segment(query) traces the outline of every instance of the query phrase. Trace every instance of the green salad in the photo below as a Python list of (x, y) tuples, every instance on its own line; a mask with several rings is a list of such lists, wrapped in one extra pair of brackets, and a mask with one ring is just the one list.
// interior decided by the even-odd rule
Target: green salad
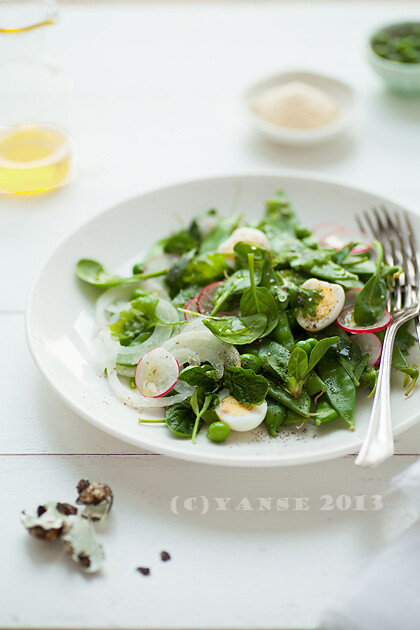
[[(156, 427), (166, 426), (174, 435), (195, 440), (202, 429), (213, 442), (224, 442), (232, 431), (245, 432), (264, 424), (269, 435), (275, 438), (285, 425), (333, 422), (340, 428), (343, 419), (353, 431), (357, 389), (365, 389), (369, 398), (374, 393), (385, 330), (392, 318), (387, 308), (388, 286), (402, 269), (386, 265), (381, 244), (357, 230), (329, 222), (309, 229), (301, 224), (284, 192), (280, 190), (266, 205), (261, 219), (246, 223), (239, 214), (221, 218), (214, 209), (199, 215), (187, 226), (157, 242), (127, 276), (113, 274), (97, 261), (82, 258), (76, 265), (77, 277), (101, 290), (95, 306), (98, 329), (98, 358), (114, 394), (124, 403), (138, 410), (140, 422), (156, 423)], [(407, 356), (415, 340), (405, 325), (398, 330), (392, 361), (393, 368), (403, 373), (405, 393), (410, 394), (419, 374), (417, 367), (409, 363)]]

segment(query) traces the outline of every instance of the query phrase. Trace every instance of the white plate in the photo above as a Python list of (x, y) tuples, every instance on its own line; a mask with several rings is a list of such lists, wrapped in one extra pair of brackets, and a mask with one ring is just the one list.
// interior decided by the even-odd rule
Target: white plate
[[(263, 80), (249, 88), (243, 97), (243, 101), (249, 122), (257, 131), (270, 140), (281, 144), (293, 146), (307, 146), (331, 140), (348, 131), (357, 119), (357, 98), (355, 90), (347, 83), (335, 78), (307, 71), (294, 71), (281, 73)], [(339, 110), (339, 117), (337, 121), (329, 125), (314, 129), (290, 129), (277, 126), (264, 120), (255, 112), (253, 107), (256, 100), (266, 90), (295, 81), (306, 83), (325, 92), (332, 98)]]
[[(214, 207), (225, 215), (233, 210), (243, 212), (248, 219), (260, 218), (265, 201), (280, 187), (286, 191), (303, 222), (308, 225), (333, 219), (355, 228), (354, 215), (362, 209), (383, 203), (391, 210), (402, 210), (397, 204), (366, 192), (318, 178), (286, 173), (221, 177), (183, 183), (153, 191), (115, 206), (81, 227), (56, 250), (34, 284), (29, 297), (26, 314), (27, 335), (34, 359), (47, 380), (59, 396), (77, 413), (99, 428), (133, 445), (182, 459), (215, 464), (238, 466), (277, 466), (301, 464), (329, 459), (357, 451), (365, 434), (370, 406), (365, 392), (360, 392), (355, 417), (356, 432), (349, 431), (340, 421), (314, 429), (310, 422), (300, 430), (293, 428), (281, 429), (278, 438), (270, 438), (263, 427), (251, 433), (233, 434), (225, 444), (214, 444), (207, 439), (203, 428), (194, 446), (190, 440), (179, 439), (164, 427), (138, 425), (136, 411), (126, 406), (111, 394), (106, 379), (93, 360), (91, 346), (95, 289), (81, 284), (75, 277), (74, 268), (78, 258), (89, 257), (102, 261), (111, 269), (129, 272), (129, 263), (149, 245), (178, 226), (174, 214), (181, 215), (186, 222), (198, 212)], [(405, 401), (401, 387), (401, 379), (397, 375), (392, 393), (392, 408), (395, 433), (399, 433), (415, 423), (419, 416), (418, 392)], [(412, 215), (416, 231), (420, 234), (420, 219)]]

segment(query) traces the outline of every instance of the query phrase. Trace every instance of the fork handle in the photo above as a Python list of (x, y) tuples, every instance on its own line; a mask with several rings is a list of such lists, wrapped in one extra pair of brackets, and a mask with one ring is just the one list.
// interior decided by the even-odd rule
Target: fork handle
[(394, 443), (392, 427), (390, 404), (390, 378), (393, 347), (397, 331), (401, 324), (400, 322), (393, 322), (387, 329), (385, 335), (381, 360), (372, 410), (366, 436), (355, 462), (356, 465), (366, 467), (378, 465), (394, 454)]

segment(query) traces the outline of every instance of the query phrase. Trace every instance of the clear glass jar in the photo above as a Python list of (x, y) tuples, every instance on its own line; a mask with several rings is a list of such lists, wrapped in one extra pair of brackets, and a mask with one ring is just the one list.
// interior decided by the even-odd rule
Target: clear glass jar
[(76, 173), (74, 144), (68, 133), (68, 116), (69, 84), (65, 75), (50, 63), (44, 52), (43, 37), (44, 28), (57, 22), (57, 12), (55, 4), (49, 0), (0, 0), (0, 193), (39, 192), (49, 190), (69, 183), (74, 180)]

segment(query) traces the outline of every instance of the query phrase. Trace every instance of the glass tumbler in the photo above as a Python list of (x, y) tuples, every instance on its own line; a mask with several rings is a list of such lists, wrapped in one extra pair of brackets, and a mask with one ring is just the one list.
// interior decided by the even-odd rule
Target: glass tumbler
[(64, 74), (51, 63), (44, 53), (43, 34), (45, 28), (57, 23), (57, 12), (55, 2), (48, 0), (0, 0), (0, 193), (22, 193), (46, 191), (69, 183), (74, 180), (76, 173), (76, 160), (74, 143), (66, 130), (68, 125), (67, 119), (69, 94), (69, 83)]

